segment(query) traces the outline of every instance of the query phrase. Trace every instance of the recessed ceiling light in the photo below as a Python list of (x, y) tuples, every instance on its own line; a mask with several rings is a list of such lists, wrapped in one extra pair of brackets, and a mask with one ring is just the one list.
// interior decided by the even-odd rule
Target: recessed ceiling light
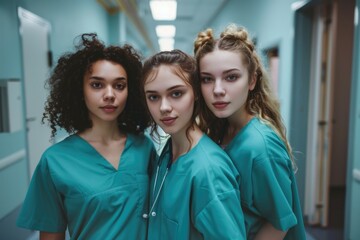
[(157, 26), (156, 27), (156, 33), (159, 39), (160, 38), (171, 38), (175, 37), (176, 29), (174, 25), (159, 25)]
[(174, 42), (175, 42), (173, 38), (159, 38), (158, 41), (160, 49), (160, 51), (170, 51), (174, 49)]
[(177, 2), (174, 0), (151, 0), (150, 3), (150, 7), (152, 15), (155, 21), (156, 20), (174, 20), (176, 19), (177, 7)]

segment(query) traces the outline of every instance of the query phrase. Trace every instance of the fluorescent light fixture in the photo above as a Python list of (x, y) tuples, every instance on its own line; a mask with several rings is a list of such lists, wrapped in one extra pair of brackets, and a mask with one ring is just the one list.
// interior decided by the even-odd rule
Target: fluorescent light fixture
[(302, 1), (297, 1), (292, 3), (291, 5), (291, 9), (294, 11), (295, 11), (306, 5), (306, 4), (310, 2), (309, 0), (300, 0)]
[(160, 51), (170, 51), (174, 49), (174, 42), (175, 42), (173, 38), (159, 38), (158, 41), (160, 47)]
[(176, 0), (151, 0), (150, 3), (150, 7), (152, 15), (155, 21), (156, 20), (174, 20), (176, 19), (177, 9), (177, 4)]
[(159, 39), (160, 38), (171, 38), (175, 37), (176, 29), (174, 25), (159, 25), (157, 26), (156, 27), (156, 33)]
[(359, 19), (359, 11), (357, 6), (355, 7), (354, 20), (354, 25), (357, 27)]

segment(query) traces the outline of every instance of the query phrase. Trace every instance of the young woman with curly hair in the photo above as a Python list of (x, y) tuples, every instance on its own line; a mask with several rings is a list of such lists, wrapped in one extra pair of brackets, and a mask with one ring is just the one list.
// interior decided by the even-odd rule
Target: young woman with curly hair
[(147, 224), (142, 217), (142, 213), (147, 210), (148, 182), (148, 164), (155, 151), (151, 140), (142, 133), (148, 125), (149, 119), (139, 97), (139, 82), (141, 78), (142, 63), (139, 55), (130, 45), (106, 47), (98, 38), (96, 34), (83, 34), (75, 51), (61, 56), (48, 82), (50, 93), (46, 102), (43, 120), (47, 120), (52, 130), (52, 138), (60, 128), (65, 129), (70, 135), (62, 141), (51, 146), (44, 152), (32, 178), (25, 201), (17, 222), (18, 226), (40, 231), (40, 239), (64, 239), (67, 227), (72, 239), (146, 239)]
[(199, 33), (195, 43), (195, 53), (199, 69), (200, 80), (197, 85), (201, 88), (202, 96), (199, 100), (201, 108), (199, 120), (201, 128), (215, 141), (223, 147), (235, 164), (240, 174), (240, 187), (242, 207), (244, 212), (247, 235), (247, 239), (293, 239), (305, 239), (305, 233), (294, 171), (295, 167), (292, 156), (290, 145), (287, 140), (284, 127), (280, 115), (278, 102), (271, 92), (268, 78), (246, 29), (230, 24), (216, 40), (211, 29)]

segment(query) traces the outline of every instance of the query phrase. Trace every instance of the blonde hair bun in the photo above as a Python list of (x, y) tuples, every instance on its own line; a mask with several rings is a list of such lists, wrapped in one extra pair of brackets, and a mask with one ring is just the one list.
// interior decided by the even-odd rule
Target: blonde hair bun
[(229, 25), (228, 25), (222, 33), (221, 32), (220, 38), (225, 38), (237, 40), (242, 42), (252, 51), (254, 51), (255, 46), (251, 39), (250, 40), (249, 34), (245, 28), (237, 26), (236, 24), (231, 24)]
[(212, 43), (214, 41), (213, 30), (209, 28), (204, 31), (200, 32), (195, 40), (194, 45), (194, 51), (195, 53), (203, 46), (210, 42)]

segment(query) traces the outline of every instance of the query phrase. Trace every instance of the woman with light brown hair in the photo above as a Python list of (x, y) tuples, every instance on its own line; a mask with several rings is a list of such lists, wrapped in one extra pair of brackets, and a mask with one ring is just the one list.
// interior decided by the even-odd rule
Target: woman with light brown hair
[(200, 80), (198, 84), (201, 89), (202, 98), (199, 99), (201, 108), (199, 119), (201, 129), (205, 132), (227, 152), (240, 173), (240, 187), (242, 206), (244, 212), (247, 235), (247, 239), (306, 239), (298, 193), (294, 173), (295, 165), (293, 159), (290, 145), (286, 137), (285, 129), (280, 115), (278, 102), (271, 92), (269, 80), (259, 57), (246, 29), (231, 23), (221, 34), (219, 38), (215, 38), (211, 29), (199, 33), (194, 45), (194, 50), (199, 70)]
[(160, 127), (169, 137), (156, 163), (153, 167), (150, 188), (150, 210), (144, 214), (144, 218), (148, 220), (148, 240), (189, 239), (193, 240), (208, 239), (231, 239), (242, 240), (246, 239), (245, 235), (244, 216), (241, 209), (239, 188), (237, 179), (238, 173), (233, 163), (224, 151), (205, 134), (199, 128), (196, 121), (198, 114), (198, 106), (197, 102), (199, 91), (195, 86), (197, 79), (197, 71), (195, 58), (179, 50), (158, 52), (146, 60), (143, 67), (142, 96), (152, 120), (152, 133)]

